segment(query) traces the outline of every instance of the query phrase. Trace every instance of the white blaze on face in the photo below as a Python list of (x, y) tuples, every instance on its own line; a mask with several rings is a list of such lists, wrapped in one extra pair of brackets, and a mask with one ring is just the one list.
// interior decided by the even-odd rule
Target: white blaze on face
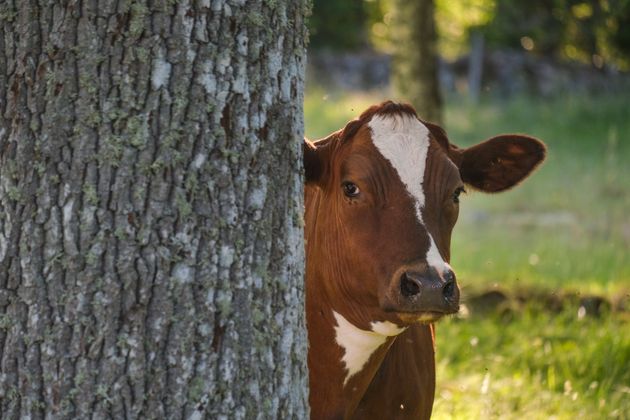
[(344, 354), (342, 360), (347, 370), (347, 372), (344, 382), (344, 387), (351, 376), (361, 371), (373, 353), (386, 341), (388, 337), (397, 335), (404, 331), (405, 328), (401, 328), (390, 322), (371, 322), (372, 331), (362, 330), (351, 323), (339, 313), (333, 310), (333, 314), (337, 323), (335, 327), (336, 341), (344, 350)]
[(423, 184), (426, 162), (430, 142), (428, 129), (415, 117), (403, 114), (398, 116), (383, 116), (375, 115), (368, 124), (372, 132), (372, 141), (383, 157), (389, 161), (398, 174), (410, 195), (414, 198), (417, 218), (422, 223), (421, 209), (425, 206), (425, 198)]
[[(424, 225), (421, 211), (425, 204), (425, 197), (423, 185), (430, 140), (428, 128), (412, 115), (403, 114), (392, 116), (385, 116), (375, 115), (368, 125), (372, 132), (372, 141), (384, 158), (389, 161), (397, 173), (400, 179), (413, 199), (417, 218), (420, 224)], [(436, 269), (440, 274), (451, 267), (443, 260), (431, 235), (427, 232), (430, 239), (430, 245), (426, 258), (428, 264)]]
[(441, 274), (448, 270), (449, 271), (453, 271), (450, 265), (444, 261), (433, 239), (429, 233), (430, 243), (430, 247), (427, 253), (426, 259), (428, 265), (435, 268), (437, 272)]

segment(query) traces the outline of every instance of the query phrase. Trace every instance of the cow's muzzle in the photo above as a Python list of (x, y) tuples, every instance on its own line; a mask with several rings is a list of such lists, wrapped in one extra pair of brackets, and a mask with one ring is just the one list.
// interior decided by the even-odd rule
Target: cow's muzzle
[(442, 315), (456, 313), (459, 309), (459, 302), (460, 294), (454, 273), (449, 269), (440, 274), (433, 267), (422, 270), (405, 270), (395, 277), (390, 286), (383, 306), (386, 310), (410, 314), (431, 313), (438, 317)]

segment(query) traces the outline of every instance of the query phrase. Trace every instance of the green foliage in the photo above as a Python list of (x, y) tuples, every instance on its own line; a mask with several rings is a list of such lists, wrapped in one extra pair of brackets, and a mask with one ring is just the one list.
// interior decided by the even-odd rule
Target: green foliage
[(310, 46), (315, 49), (324, 47), (332, 49), (345, 50), (350, 50), (366, 45), (367, 37), (366, 27), (367, 15), (364, 6), (364, 0), (313, 0), (313, 11), (308, 23), (310, 34)]
[[(630, 69), (630, 0), (539, 0), (524, 1), (514, 0), (463, 0), (455, 2), (446, 0), (435, 0), (435, 16), (439, 38), (439, 51), (442, 56), (452, 59), (466, 52), (469, 48), (469, 34), (474, 31), (483, 31), (490, 47), (523, 49), (538, 53), (591, 63), (598, 68), (607, 64), (623, 69)], [(354, 49), (370, 44), (381, 51), (393, 52), (392, 33), (392, 14), (395, 4), (393, 0), (314, 0), (313, 14), (310, 20), (311, 46), (315, 48), (324, 47), (343, 50)]]
[[(461, 0), (456, 2), (445, 0), (434, 0), (435, 6), (435, 18), (438, 37), (438, 48), (441, 56), (452, 59), (466, 52), (469, 47), (469, 33), (475, 28), (488, 23), (495, 17), (496, 0)], [(393, 20), (395, 0), (370, 0), (366, 2), (369, 19), (370, 39), (373, 46), (379, 50), (390, 53), (394, 50), (393, 37), (395, 30)]]
[[(394, 0), (313, 0), (313, 14), (309, 23), (311, 35), (311, 46), (315, 48), (352, 49), (370, 44), (380, 51), (392, 53), (394, 45), (392, 39)], [(435, 0), (437, 29), (440, 37), (440, 53), (452, 59), (468, 49), (468, 33), (470, 28), (483, 25), (493, 18), (496, 0), (462, 0), (455, 2), (444, 0)]]
[(368, 16), (369, 38), (372, 45), (377, 49), (384, 52), (391, 53), (393, 49), (390, 33), (393, 15), (393, 0), (370, 0), (366, 2), (368, 7), (366, 8)]
[(626, 55), (630, 55), (630, 0), (618, 0), (614, 2), (615, 6), (612, 13), (613, 17), (608, 23), (613, 31), (610, 34), (610, 40), (613, 47)]
[(516, 0), (503, 0), (498, 2), (494, 18), (489, 24), (482, 28), (491, 46), (522, 48), (538, 53), (558, 56), (591, 63), (598, 68), (608, 63), (626, 70), (630, 64), (630, 2), (626, 0), (585, 0), (581, 1), (571, 0), (534, 0), (525, 2)]
[[(534, 41), (535, 50), (544, 53), (553, 52), (561, 42), (564, 26), (563, 21), (567, 18), (558, 13), (554, 15), (553, 10), (558, 10), (556, 4), (565, 0), (520, 2), (513, 0), (504, 0), (498, 2), (493, 20), (482, 29), (490, 46), (521, 48), (521, 38), (526, 37)], [(527, 46), (528, 49), (533, 49)]]
[(469, 33), (477, 28), (484, 25), (491, 21), (495, 16), (496, 0), (461, 0), (456, 2), (445, 0), (436, 0), (436, 21), (439, 38), (439, 49), (442, 55), (448, 58), (453, 59), (467, 51), (469, 47)]

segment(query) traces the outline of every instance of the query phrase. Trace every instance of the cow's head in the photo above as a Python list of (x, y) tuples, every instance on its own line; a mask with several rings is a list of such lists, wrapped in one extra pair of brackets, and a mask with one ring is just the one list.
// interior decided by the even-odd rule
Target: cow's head
[[(322, 266), (334, 262), (320, 287), (337, 312), (349, 313), (357, 325), (370, 321), (391, 321), (399, 325), (414, 322), (432, 322), (444, 315), (456, 312), (459, 307), (459, 292), (454, 271), (449, 265), (451, 233), (458, 216), (460, 194), (468, 187), (487, 192), (497, 192), (509, 189), (528, 176), (545, 157), (545, 146), (534, 138), (518, 135), (501, 135), (464, 150), (450, 144), (443, 130), (438, 126), (420, 121), (411, 106), (386, 102), (369, 109), (343, 129), (315, 143), (304, 141), (304, 160), (307, 193), (314, 193), (316, 202), (307, 211), (306, 233), (308, 258), (316, 258)], [(325, 268), (316, 266), (309, 269), (318, 270)]]

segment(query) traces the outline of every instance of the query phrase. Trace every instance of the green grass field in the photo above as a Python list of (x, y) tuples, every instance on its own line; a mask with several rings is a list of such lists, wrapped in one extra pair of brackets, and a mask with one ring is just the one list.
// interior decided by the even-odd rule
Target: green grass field
[[(619, 94), (595, 97), (577, 96), (550, 100), (521, 98), (504, 102), (483, 102), (476, 106), (457, 98), (447, 101), (445, 127), (451, 141), (459, 145), (470, 145), (499, 133), (520, 132), (540, 137), (548, 146), (548, 161), (529, 179), (515, 190), (491, 196), (470, 191), (461, 201), (460, 219), (453, 235), (451, 263), (458, 275), (464, 298), (489, 290), (500, 290), (508, 296), (531, 296), (531, 303), (517, 304), (510, 316), (473, 314), (465, 319), (450, 319), (438, 324), (438, 383), (434, 419), (540, 419), (609, 418), (630, 419), (630, 317), (628, 312), (614, 310), (599, 318), (578, 317), (578, 305), (568, 304), (559, 314), (546, 311), (536, 296), (582, 296), (595, 294), (630, 311), (630, 125), (630, 95)], [(306, 133), (308, 138), (318, 138), (340, 128), (370, 105), (388, 98), (385, 92), (339, 94), (311, 88), (307, 93), (305, 104)]]

